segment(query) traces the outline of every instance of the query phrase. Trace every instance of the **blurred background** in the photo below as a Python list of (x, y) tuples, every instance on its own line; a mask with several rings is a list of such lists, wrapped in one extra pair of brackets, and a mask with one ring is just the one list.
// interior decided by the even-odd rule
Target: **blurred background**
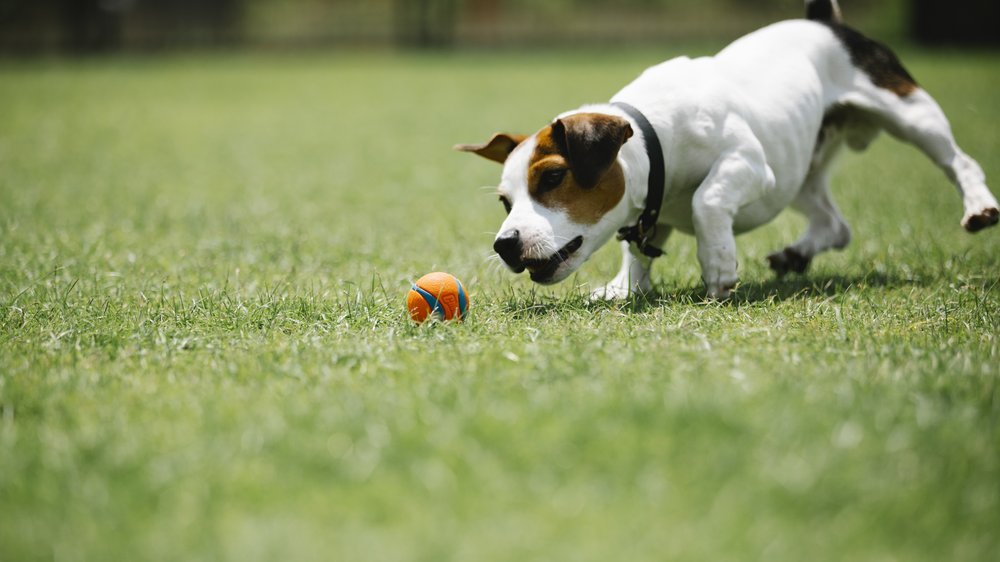
[[(395, 47), (419, 49), (480, 48), (510, 48), (545, 45), (616, 45), (710, 41), (732, 38), (767, 22), (801, 16), (804, 8), (798, 0), (277, 0), (0, 0), (0, 54), (11, 55), (88, 54), (126, 51), (143, 52), (171, 49), (216, 48), (302, 49), (340, 47)], [(841, 0), (848, 23), (886, 41), (910, 40), (922, 44), (969, 45), (1000, 45), (1000, 3), (990, 0)]]

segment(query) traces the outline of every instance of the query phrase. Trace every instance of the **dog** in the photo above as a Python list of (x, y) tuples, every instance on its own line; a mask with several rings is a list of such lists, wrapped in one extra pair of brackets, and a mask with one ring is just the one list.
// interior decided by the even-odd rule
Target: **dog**
[(532, 136), (498, 133), (484, 144), (465, 144), (454, 147), (503, 164), (498, 196), (508, 214), (494, 240), (493, 249), (514, 273), (529, 272), (532, 280), (544, 285), (562, 281), (617, 232), (623, 249), (622, 269), (607, 285), (592, 292), (595, 299), (617, 299), (651, 290), (650, 266), (673, 230), (693, 234), (708, 299), (728, 299), (738, 282), (735, 235), (768, 223), (788, 206), (805, 215), (809, 225), (799, 240), (766, 258), (779, 277), (790, 272), (803, 273), (818, 253), (847, 246), (852, 232), (831, 198), (829, 187), (830, 164), (843, 146), (863, 151), (882, 130), (917, 147), (945, 172), (961, 193), (964, 206), (963, 227), (971, 233), (998, 223), (998, 202), (986, 185), (982, 168), (956, 145), (947, 119), (936, 101), (916, 83), (891, 50), (844, 24), (836, 0), (806, 0), (806, 18), (775, 23), (740, 38), (713, 57), (676, 58), (647, 69), (605, 104), (589, 105), (562, 114)]

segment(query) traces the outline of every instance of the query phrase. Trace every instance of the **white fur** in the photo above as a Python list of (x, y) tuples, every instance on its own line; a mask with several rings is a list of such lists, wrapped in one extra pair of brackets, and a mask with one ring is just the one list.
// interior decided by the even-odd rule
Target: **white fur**
[[(868, 144), (881, 128), (925, 151), (958, 186), (965, 204), (964, 221), (998, 206), (978, 165), (955, 145), (947, 120), (933, 99), (921, 89), (905, 98), (875, 86), (864, 72), (852, 65), (849, 54), (829, 27), (812, 21), (796, 20), (774, 24), (737, 40), (714, 57), (673, 59), (650, 68), (611, 99), (638, 107), (655, 128), (664, 152), (666, 182), (656, 241), (660, 247), (674, 229), (696, 236), (703, 279), (710, 298), (727, 298), (738, 280), (734, 235), (764, 225), (790, 204), (810, 219), (806, 233), (791, 248), (808, 258), (831, 248), (842, 248), (850, 240), (850, 231), (828, 194), (828, 166), (843, 143), (860, 150)], [(527, 195), (527, 165), (535, 144), (533, 136), (516, 148), (505, 163), (500, 190), (514, 205), (499, 233), (515, 227), (521, 234), (525, 257), (546, 258), (579, 234), (584, 246), (563, 263), (552, 282), (563, 280), (621, 227), (633, 223), (645, 205), (649, 164), (640, 127), (632, 122), (633, 135), (617, 156), (626, 176), (626, 196), (595, 225), (574, 224), (565, 213), (544, 208)], [(636, 255), (624, 244), (622, 270), (609, 284), (593, 293), (598, 298), (622, 298), (632, 292), (648, 290), (651, 259)], [(836, 104), (854, 108), (859, 116), (846, 128), (831, 132), (819, 153), (814, 150), (825, 112)], [(616, 107), (602, 103), (566, 113), (597, 112), (629, 117)]]

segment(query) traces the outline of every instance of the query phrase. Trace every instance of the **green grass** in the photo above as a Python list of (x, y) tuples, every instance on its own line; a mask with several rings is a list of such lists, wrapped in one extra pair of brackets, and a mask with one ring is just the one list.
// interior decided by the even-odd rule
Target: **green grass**
[[(604, 283), (617, 270), (617, 247), (605, 248), (568, 281), (552, 289), (537, 288), (486, 260), (503, 210), (486, 186), (497, 182), (498, 166), (449, 149), (453, 143), (480, 141), (497, 129), (532, 132), (561, 110), (606, 98), (644, 67), (672, 53), (626, 52), (588, 55), (338, 56), (224, 56), (1, 64), (0, 73), (0, 560), (996, 560), (1000, 558), (1000, 232), (963, 233), (960, 200), (942, 174), (914, 150), (888, 139), (844, 161), (834, 194), (855, 232), (850, 248), (818, 258), (808, 277), (774, 282), (762, 258), (798, 236), (804, 221), (790, 213), (739, 240), (742, 283), (732, 303), (704, 303), (693, 241), (678, 235), (656, 266), (653, 297), (617, 305), (586, 303), (587, 284)], [(960, 140), (996, 183), (1000, 177), (1000, 55), (903, 53), (911, 71), (942, 103)], [(402, 304), (409, 280), (439, 268), (459, 275), (471, 293), (473, 313), (465, 324), (413, 326)]]

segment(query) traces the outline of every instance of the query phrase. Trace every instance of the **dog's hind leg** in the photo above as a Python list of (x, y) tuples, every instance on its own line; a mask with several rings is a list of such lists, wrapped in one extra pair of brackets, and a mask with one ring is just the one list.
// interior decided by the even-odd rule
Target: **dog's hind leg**
[(790, 272), (805, 273), (813, 257), (829, 249), (842, 249), (850, 242), (851, 234), (850, 229), (831, 198), (825, 174), (811, 181), (803, 190), (793, 203), (792, 207), (807, 217), (809, 222), (806, 232), (793, 244), (780, 251), (770, 254), (767, 259), (770, 266), (780, 277)]
[(996, 224), (1000, 218), (997, 201), (986, 185), (984, 172), (977, 162), (960, 149), (953, 136), (949, 122), (935, 100), (921, 88), (916, 88), (907, 95), (901, 95), (879, 88), (872, 88), (857, 105), (871, 113), (890, 134), (917, 147), (941, 168), (958, 189), (963, 200), (964, 212), (961, 225), (971, 233)]
[(851, 62), (858, 70), (839, 101), (841, 105), (864, 111), (892, 135), (917, 147), (942, 169), (957, 187), (963, 199), (964, 213), (961, 223), (966, 230), (973, 232), (997, 223), (1000, 218), (997, 201), (985, 184), (985, 176), (978, 163), (962, 151), (955, 142), (949, 122), (937, 102), (920, 87), (891, 50), (846, 26), (831, 23), (831, 29), (840, 40), (850, 58)]
[(833, 201), (829, 191), (829, 177), (832, 164), (847, 138), (847, 144), (858, 150), (863, 149), (877, 133), (877, 129), (859, 120), (850, 118), (850, 113), (846, 111), (831, 112), (825, 121), (813, 157), (813, 163), (800, 192), (792, 204), (792, 208), (804, 215), (809, 222), (806, 232), (793, 244), (766, 257), (770, 267), (781, 277), (790, 272), (804, 273), (816, 255), (830, 249), (843, 249), (851, 240), (851, 230)]

